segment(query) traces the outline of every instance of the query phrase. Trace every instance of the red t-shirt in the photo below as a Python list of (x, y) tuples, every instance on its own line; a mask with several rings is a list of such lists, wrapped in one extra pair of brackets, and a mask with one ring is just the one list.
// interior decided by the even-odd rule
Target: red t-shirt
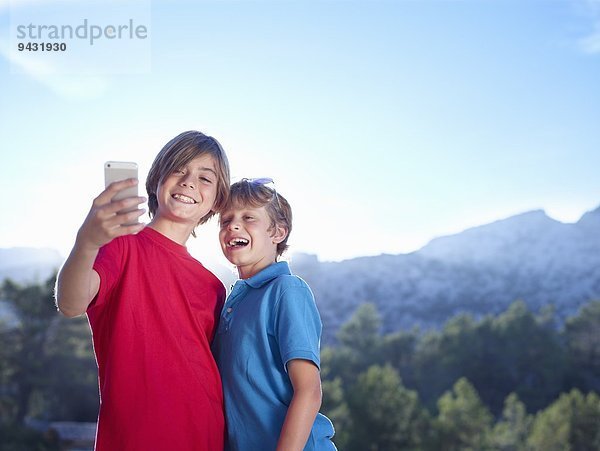
[(96, 444), (96, 451), (148, 450), (209, 451), (222, 450), (225, 430), (221, 381), (210, 348), (225, 295), (223, 284), (189, 254), (187, 249), (147, 226), (138, 234), (117, 238), (101, 248), (94, 265), (100, 277), (100, 289), (87, 311), (93, 337), (94, 349), (99, 370), (100, 406)]

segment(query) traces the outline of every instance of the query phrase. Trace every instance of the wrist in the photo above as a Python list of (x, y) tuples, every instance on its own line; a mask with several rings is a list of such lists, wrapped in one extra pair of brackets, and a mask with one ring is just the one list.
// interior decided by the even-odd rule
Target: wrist
[(77, 234), (74, 246), (74, 251), (82, 255), (95, 257), (99, 250), (101, 246), (86, 237), (81, 228)]

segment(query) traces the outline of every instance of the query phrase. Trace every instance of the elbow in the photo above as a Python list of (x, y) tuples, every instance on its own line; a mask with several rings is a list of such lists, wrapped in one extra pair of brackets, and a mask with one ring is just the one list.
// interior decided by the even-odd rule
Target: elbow
[(319, 411), (321, 407), (322, 401), (322, 393), (320, 384), (313, 384), (310, 386), (305, 386), (301, 388), (296, 388), (294, 391), (293, 397), (299, 401), (308, 411), (314, 411), (315, 413)]
[(310, 404), (313, 409), (318, 412), (320, 410), (322, 403), (322, 394), (321, 383), (314, 385), (308, 389), (305, 393), (305, 395), (309, 401)]
[(71, 307), (66, 303), (59, 297), (57, 297), (56, 302), (57, 308), (60, 313), (64, 316), (68, 318), (72, 318), (80, 316), (84, 314), (85, 310), (82, 311), (81, 309)]
[(59, 308), (59, 312), (64, 316), (68, 318), (72, 318), (80, 316), (84, 314), (86, 312), (82, 312), (74, 310), (63, 309)]
[(89, 304), (80, 302), (77, 297), (64, 289), (60, 282), (60, 275), (55, 288), (55, 303), (58, 311), (64, 316), (68, 318), (71, 318), (83, 315), (86, 311)]

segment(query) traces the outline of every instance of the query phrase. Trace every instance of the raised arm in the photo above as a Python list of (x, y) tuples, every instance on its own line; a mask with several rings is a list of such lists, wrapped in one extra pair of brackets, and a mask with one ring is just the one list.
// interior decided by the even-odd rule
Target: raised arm
[(137, 232), (143, 229), (144, 224), (125, 225), (136, 221), (144, 212), (143, 208), (125, 213), (118, 212), (137, 206), (146, 200), (142, 197), (134, 197), (112, 202), (113, 197), (120, 191), (138, 183), (137, 179), (129, 179), (123, 181), (115, 182), (110, 185), (95, 199), (87, 216), (78, 232), (74, 246), (58, 275), (56, 287), (56, 300), (58, 309), (66, 316), (71, 317), (82, 315), (98, 292), (100, 284), (100, 279), (97, 273), (93, 269), (93, 265), (100, 248), (116, 237)]

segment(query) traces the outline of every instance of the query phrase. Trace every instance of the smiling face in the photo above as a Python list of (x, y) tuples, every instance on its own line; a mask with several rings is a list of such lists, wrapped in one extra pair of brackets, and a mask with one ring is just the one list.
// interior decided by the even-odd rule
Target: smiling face
[(240, 278), (245, 279), (249, 278), (276, 261), (277, 255), (277, 244), (283, 241), (288, 233), (284, 228), (273, 223), (264, 206), (256, 208), (252, 207), (244, 208), (233, 207), (222, 213), (220, 221), (220, 230), (219, 237), (222, 250), (226, 258), (237, 267)]
[(158, 205), (156, 213), (155, 222), (170, 222), (189, 226), (191, 230), (199, 224), (200, 220), (212, 210), (216, 199), (218, 177), (215, 162), (211, 155), (205, 154), (193, 159), (183, 166), (177, 169), (163, 179), (159, 186), (156, 194)]

